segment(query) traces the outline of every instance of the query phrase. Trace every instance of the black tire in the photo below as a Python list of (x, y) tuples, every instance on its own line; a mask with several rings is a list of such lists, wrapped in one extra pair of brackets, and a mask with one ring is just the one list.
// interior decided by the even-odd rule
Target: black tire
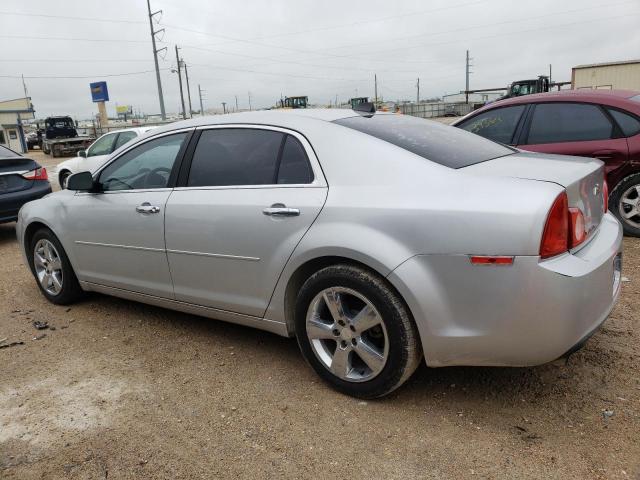
[[(403, 384), (413, 373), (422, 359), (422, 351), (417, 328), (405, 303), (384, 279), (364, 268), (345, 264), (340, 264), (323, 268), (306, 280), (298, 293), (295, 311), (295, 323), (297, 340), (303, 355), (306, 360), (320, 377), (338, 391), (355, 397), (369, 399), (381, 397), (390, 393)], [(327, 288), (345, 288), (356, 292), (363, 296), (375, 307), (383, 321), (388, 343), (388, 351), (385, 364), (379, 372), (369, 380), (361, 381), (344, 380), (330, 371), (316, 354), (307, 335), (306, 320), (314, 298)]]
[(54, 145), (52, 148), (52, 155), (55, 159), (56, 158), (60, 157), (59, 149)]
[(59, 178), (59, 185), (61, 189), (66, 189), (66, 182), (69, 176), (71, 176), (71, 172), (65, 170), (60, 173)]
[[(32, 238), (29, 246), (28, 254), (29, 264), (37, 284), (41, 292), (50, 302), (60, 305), (66, 305), (74, 303), (83, 296), (83, 292), (63, 247), (53, 232), (46, 228), (42, 228), (35, 233)], [(38, 279), (34, 258), (34, 251), (38, 242), (42, 239), (47, 240), (53, 244), (61, 261), (62, 267), (62, 288), (60, 292), (54, 295), (49, 292), (43, 287)]]
[[(629, 219), (624, 218), (621, 211), (622, 207), (621, 202), (624, 194), (631, 188), (635, 186), (640, 186), (640, 172), (626, 177), (618, 183), (610, 194), (609, 199), (609, 210), (618, 218), (622, 225), (625, 235), (637, 237), (640, 237), (640, 227), (636, 226), (629, 222)], [(636, 223), (640, 224), (640, 216), (632, 217), (632, 220)], [(634, 198), (637, 198), (640, 202), (640, 196)]]

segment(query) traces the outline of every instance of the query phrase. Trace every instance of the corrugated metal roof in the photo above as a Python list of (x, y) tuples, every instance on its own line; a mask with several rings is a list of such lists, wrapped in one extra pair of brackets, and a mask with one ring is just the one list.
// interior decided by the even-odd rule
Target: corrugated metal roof
[(579, 65), (572, 68), (574, 69), (579, 69), (595, 67), (613, 66), (617, 65), (632, 64), (640, 63), (640, 60), (628, 60), (624, 61), (611, 62), (601, 63), (589, 64)]

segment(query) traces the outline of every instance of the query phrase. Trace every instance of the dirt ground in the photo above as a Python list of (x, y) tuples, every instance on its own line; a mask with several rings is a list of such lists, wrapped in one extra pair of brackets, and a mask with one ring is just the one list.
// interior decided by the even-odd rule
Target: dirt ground
[[(94, 294), (70, 308), (51, 305), (42, 297), (21, 259), (12, 224), (0, 225), (0, 337), (6, 343), (21, 341), (25, 344), (0, 350), (0, 479), (42, 479), (343, 478), (469, 478), (640, 479), (640, 344), (639, 339), (640, 239), (625, 239), (624, 283), (621, 299), (605, 326), (566, 364), (558, 362), (535, 368), (420, 368), (405, 386), (384, 400), (364, 402), (338, 394), (325, 386), (302, 360), (295, 341), (255, 330)], [(56, 328), (38, 331), (31, 324), (39, 319)]]

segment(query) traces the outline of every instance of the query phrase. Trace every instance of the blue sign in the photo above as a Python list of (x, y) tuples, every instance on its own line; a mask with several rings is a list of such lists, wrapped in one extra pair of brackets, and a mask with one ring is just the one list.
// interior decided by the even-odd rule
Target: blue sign
[(96, 82), (90, 83), (90, 88), (93, 102), (102, 102), (109, 101), (109, 97), (108, 93), (107, 84), (104, 80), (100, 82)]

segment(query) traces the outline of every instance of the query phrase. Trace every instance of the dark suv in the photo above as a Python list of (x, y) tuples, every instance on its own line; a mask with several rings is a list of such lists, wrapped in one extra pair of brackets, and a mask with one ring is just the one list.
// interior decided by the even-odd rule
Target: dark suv
[(496, 141), (529, 151), (600, 158), (604, 162), (609, 190), (609, 210), (621, 220), (626, 234), (640, 237), (640, 92), (607, 90), (569, 90), (564, 91), (531, 95), (503, 100), (486, 106), (453, 123), (455, 126)]

